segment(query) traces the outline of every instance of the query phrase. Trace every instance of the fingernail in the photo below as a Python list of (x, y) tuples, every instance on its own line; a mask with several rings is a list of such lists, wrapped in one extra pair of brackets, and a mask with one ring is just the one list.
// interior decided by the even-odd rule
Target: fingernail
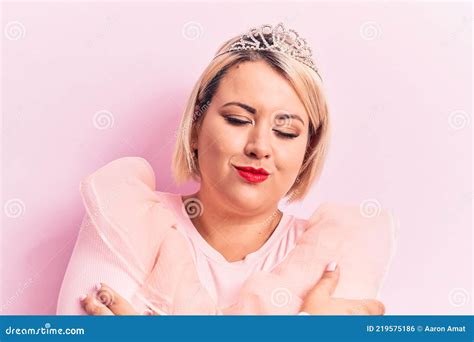
[(337, 262), (333, 261), (331, 261), (328, 265), (326, 269), (326, 271), (331, 272), (335, 271), (335, 270), (337, 266)]
[(102, 284), (101, 283), (97, 283), (95, 287), (98, 292), (101, 288), (102, 286)]
[(84, 294), (82, 295), (81, 295), (79, 299), (81, 303), (83, 301), (88, 297), (86, 296), (88, 295)]

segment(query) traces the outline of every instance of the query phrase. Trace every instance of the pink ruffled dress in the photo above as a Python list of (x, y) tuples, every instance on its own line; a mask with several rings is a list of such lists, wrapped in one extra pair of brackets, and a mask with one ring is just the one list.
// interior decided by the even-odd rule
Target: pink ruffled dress
[(56, 314), (85, 315), (78, 300), (81, 294), (90, 292), (98, 282), (107, 283), (133, 305), (139, 314), (149, 308), (161, 314), (185, 315), (189, 314), (208, 315), (224, 314), (235, 315), (293, 315), (299, 312), (305, 294), (320, 278), (329, 261), (338, 261), (341, 274), (334, 296), (354, 299), (377, 298), (394, 252), (395, 242), (395, 225), (391, 214), (383, 210), (375, 216), (362, 215), (358, 206), (330, 203), (321, 204), (307, 221), (285, 213), (274, 232), (260, 249), (247, 255), (242, 261), (229, 262), (217, 251), (210, 246), (194, 227), (182, 203), (181, 195), (156, 191), (154, 171), (146, 160), (138, 157), (126, 157), (110, 162), (85, 179), (80, 188), (86, 212), (60, 291)]

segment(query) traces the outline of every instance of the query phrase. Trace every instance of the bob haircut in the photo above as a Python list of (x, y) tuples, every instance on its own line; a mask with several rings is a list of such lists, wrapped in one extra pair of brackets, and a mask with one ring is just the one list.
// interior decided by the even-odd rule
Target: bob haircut
[(330, 128), (327, 104), (323, 91), (322, 81), (318, 73), (308, 66), (284, 53), (270, 50), (245, 50), (226, 52), (233, 43), (240, 40), (240, 35), (229, 40), (220, 48), (195, 85), (189, 98), (179, 126), (172, 162), (172, 172), (176, 183), (181, 184), (191, 179), (200, 182), (200, 171), (198, 163), (198, 153), (194, 147), (197, 140), (198, 129), (217, 90), (221, 80), (226, 74), (230, 68), (240, 63), (263, 60), (288, 80), (297, 93), (309, 116), (309, 121), (308, 141), (303, 162), (295, 181), (285, 195), (288, 203), (303, 199), (308, 192), (312, 183), (317, 181), (321, 174), (329, 146)]

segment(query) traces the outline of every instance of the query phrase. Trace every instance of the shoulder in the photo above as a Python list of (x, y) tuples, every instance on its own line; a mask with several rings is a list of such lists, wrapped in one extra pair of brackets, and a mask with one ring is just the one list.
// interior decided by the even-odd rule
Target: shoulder
[(123, 157), (114, 160), (106, 164), (95, 171), (82, 181), (82, 185), (100, 180), (104, 180), (108, 179), (112, 181), (115, 180), (121, 180), (128, 179), (131, 177), (135, 177), (140, 179), (149, 183), (153, 181), (150, 185), (154, 187), (154, 182), (155, 174), (153, 169), (146, 159), (139, 157)]
[(378, 202), (370, 204), (364, 202), (359, 205), (344, 203), (325, 202), (319, 206), (308, 220), (304, 236), (317, 242), (318, 246), (324, 245), (324, 247), (337, 252), (341, 256), (352, 257), (354, 261), (358, 259), (362, 260), (376, 256), (382, 264), (387, 264), (392, 258), (395, 252), (397, 236), (397, 222), (392, 212), (383, 208)]
[[(377, 201), (370, 203), (364, 201), (361, 205), (341, 203), (324, 203), (315, 211), (308, 221), (307, 229), (304, 235), (315, 244), (316, 249), (339, 261), (345, 267), (348, 279), (352, 278), (351, 282), (354, 288), (349, 291), (350, 286), (346, 289), (348, 294), (364, 293), (363, 289), (367, 288), (366, 283), (360, 280), (360, 275), (365, 273), (367, 280), (372, 276), (372, 285), (376, 284), (380, 285), (392, 260), (395, 253), (397, 236), (397, 221), (392, 212), (383, 208)], [(360, 289), (356, 290), (359, 281)], [(349, 274), (354, 271), (353, 277)]]
[(141, 273), (151, 269), (158, 248), (168, 229), (176, 224), (176, 217), (167, 207), (163, 205), (160, 193), (155, 190), (155, 174), (150, 164), (145, 159), (138, 157), (124, 157), (112, 161), (101, 167), (85, 178), (80, 185), (80, 191), (86, 211), (93, 225), (103, 240), (123, 259), (125, 264)]
[(396, 233), (396, 224), (394, 216), (392, 212), (384, 208), (377, 202), (370, 203), (364, 202), (359, 205), (346, 203), (325, 202), (318, 207), (307, 221), (307, 229), (317, 227), (320, 229), (329, 229), (335, 232), (337, 231), (344, 234), (352, 235), (369, 234), (386, 235), (394, 237)]
[(145, 196), (151, 191), (155, 189), (155, 175), (153, 170), (149, 163), (144, 159), (139, 157), (124, 157), (112, 161), (101, 167), (83, 179), (80, 184), (80, 192), (86, 207), (104, 211), (113, 203), (119, 202), (123, 204), (132, 201), (132, 198)]
[(294, 226), (299, 230), (305, 231), (330, 229), (333, 233), (340, 232), (346, 234), (351, 234), (370, 233), (375, 230), (378, 231), (384, 231), (389, 234), (396, 235), (396, 221), (392, 212), (376, 204), (367, 206), (363, 203), (360, 205), (349, 203), (325, 202), (317, 207), (307, 219), (295, 216), (292, 216)]
[(116, 185), (124, 182), (130, 185), (135, 185), (142, 183), (149, 189), (153, 190), (156, 196), (164, 200), (181, 195), (162, 191), (155, 190), (156, 184), (156, 174), (149, 162), (145, 158), (132, 156), (130, 157), (124, 157), (116, 159), (104, 165), (83, 179), (81, 183), (81, 191), (82, 193), (85, 187), (95, 186)]
[[(305, 230), (291, 256), (282, 266), (287, 272), (290, 268), (309, 270), (304, 273), (320, 275), (329, 261), (336, 261), (341, 267), (341, 278), (335, 293), (335, 297), (358, 298), (374, 298), (380, 290), (395, 252), (396, 242), (396, 221), (392, 213), (378, 205), (369, 209), (364, 205), (342, 203), (326, 202), (319, 206), (305, 223)], [(310, 286), (318, 279), (305, 275), (310, 280), (306, 285)]]

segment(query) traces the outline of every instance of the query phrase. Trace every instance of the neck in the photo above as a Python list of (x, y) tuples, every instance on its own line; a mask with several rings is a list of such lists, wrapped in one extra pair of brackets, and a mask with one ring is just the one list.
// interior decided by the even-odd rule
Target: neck
[(220, 201), (216, 200), (209, 194), (204, 191), (200, 190), (196, 194), (183, 196), (183, 200), (190, 198), (197, 198), (202, 204), (203, 209), (202, 214), (190, 219), (202, 237), (228, 261), (230, 262), (242, 260), (246, 255), (256, 251), (262, 247), (274, 231), (280, 221), (283, 214), (277, 207), (277, 203), (265, 210), (261, 210), (250, 213), (236, 210), (228, 207)]

